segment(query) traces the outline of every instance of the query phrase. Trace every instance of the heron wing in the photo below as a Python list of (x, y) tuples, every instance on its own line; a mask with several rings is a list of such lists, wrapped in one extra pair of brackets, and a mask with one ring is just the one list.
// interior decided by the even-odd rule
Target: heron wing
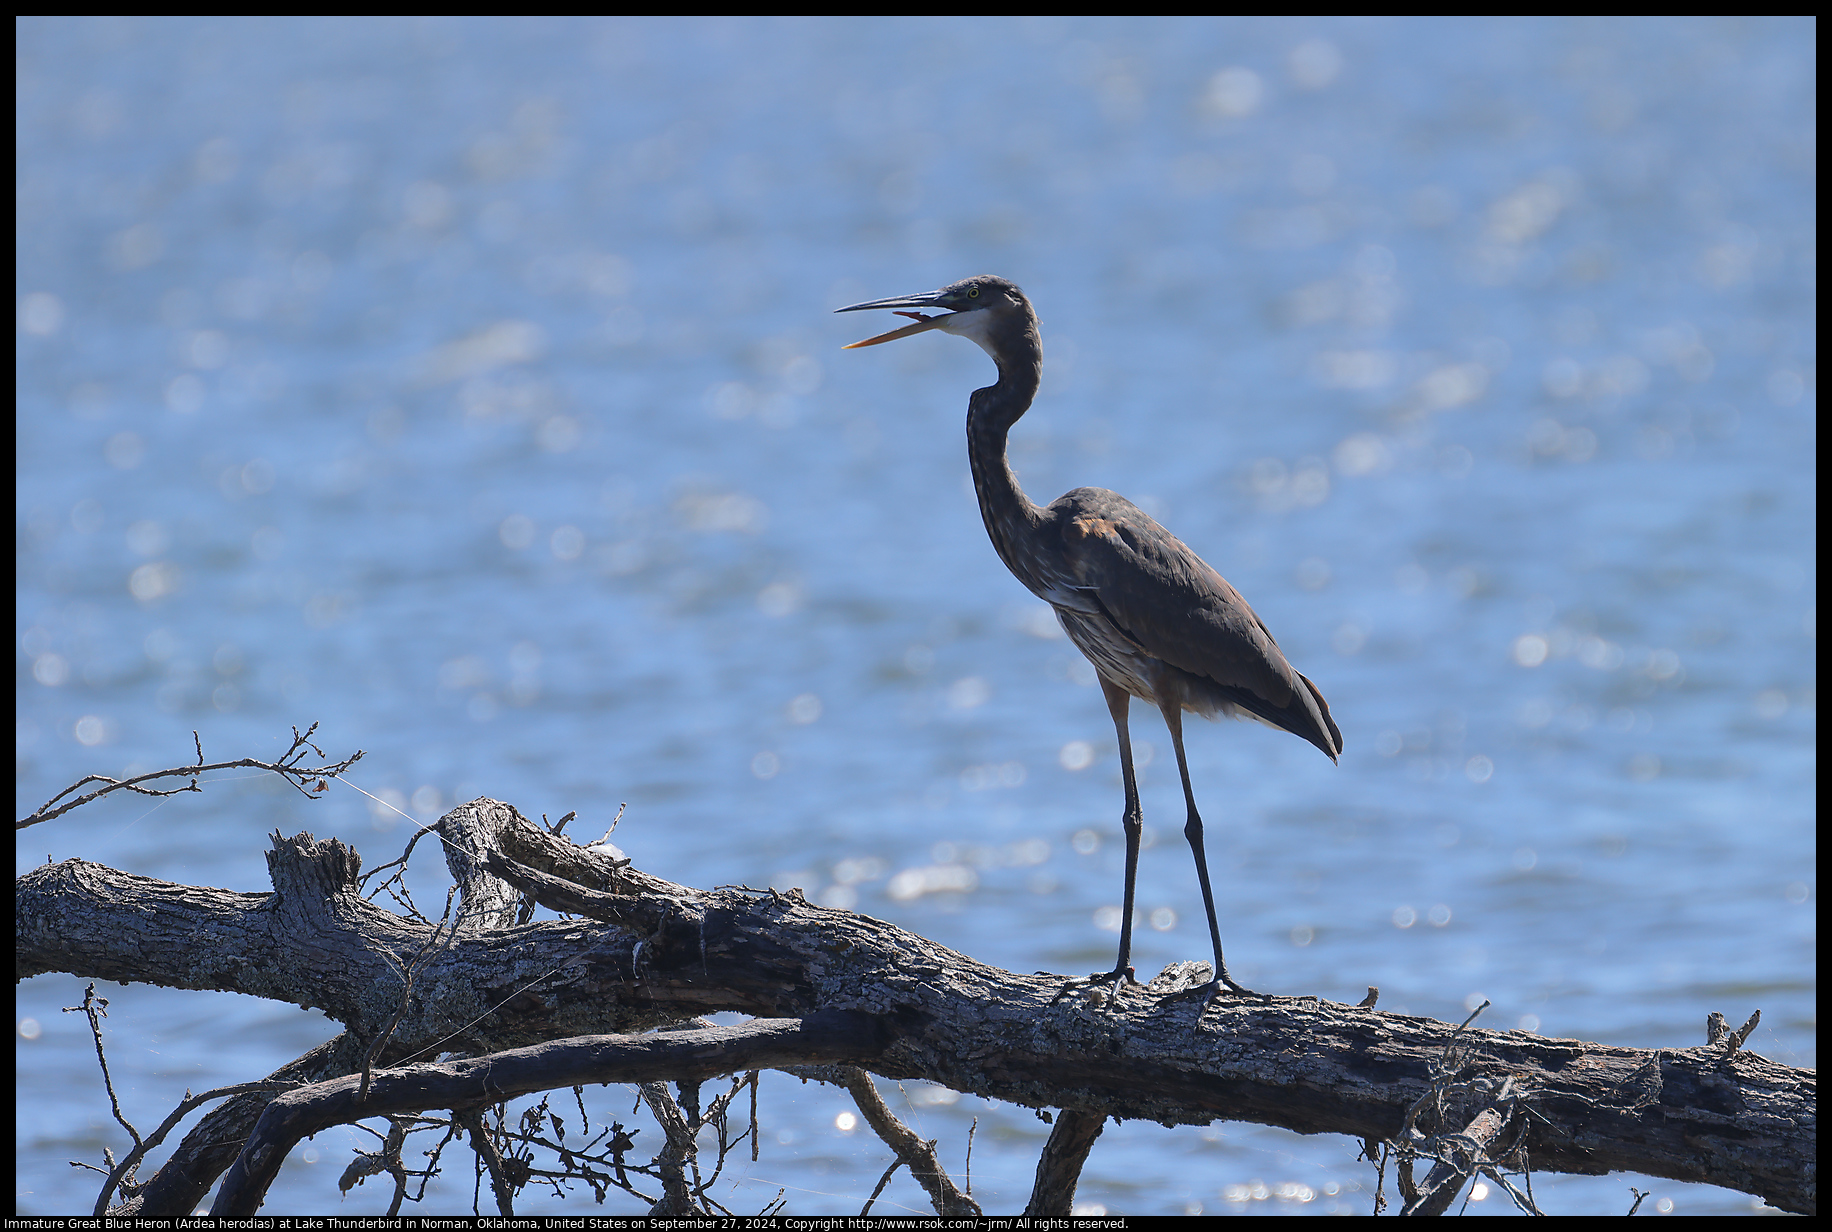
[[(1217, 685), (1232, 700), (1259, 715), (1313, 739), (1307, 727), (1341, 747), (1320, 695), (1287, 662), (1269, 631), (1239, 592), (1182, 542), (1121, 495), (1100, 489), (1079, 489), (1060, 498), (1050, 509), (1075, 586), (1094, 598), (1105, 617), (1144, 653)], [(1314, 697), (1318, 714), (1307, 704)]]

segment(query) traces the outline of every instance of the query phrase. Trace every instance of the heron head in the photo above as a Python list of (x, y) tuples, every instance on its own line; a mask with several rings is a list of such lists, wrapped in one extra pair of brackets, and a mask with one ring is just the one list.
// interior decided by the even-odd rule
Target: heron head
[[(842, 307), (836, 312), (887, 309), (912, 319), (915, 323), (848, 345), (847, 349), (874, 345), (934, 330), (965, 337), (975, 342), (998, 360), (1000, 339), (1010, 331), (1034, 328), (1034, 317), (1027, 299), (1016, 284), (999, 276), (981, 275), (958, 281), (935, 291), (870, 301)], [(945, 310), (946, 315), (930, 316), (919, 310), (928, 308)]]

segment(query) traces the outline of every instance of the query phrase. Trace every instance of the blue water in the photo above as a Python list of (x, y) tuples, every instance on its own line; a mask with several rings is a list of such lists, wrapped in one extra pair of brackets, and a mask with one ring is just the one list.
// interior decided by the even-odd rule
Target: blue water
[[(277, 755), (294, 723), (365, 759), (321, 801), (241, 773), (171, 800), (113, 799), (22, 833), (16, 866), (78, 856), (154, 877), (260, 892), (269, 831), (343, 837), (375, 866), (451, 803), (487, 793), (595, 839), (627, 801), (615, 839), (644, 869), (688, 884), (798, 885), (1011, 969), (1086, 972), (1111, 961), (1121, 888), (1116, 743), (1090, 669), (992, 554), (972, 499), (961, 433), (967, 393), (993, 375), (976, 347), (936, 334), (857, 353), (839, 347), (892, 324), (830, 309), (991, 271), (1017, 279), (1039, 307), (1047, 358), (1043, 393), (1012, 437), (1012, 461), (1034, 499), (1093, 484), (1130, 495), (1231, 579), (1329, 700), (1347, 743), (1341, 766), (1262, 726), (1195, 724), (1188, 738), (1232, 970), (1245, 983), (1455, 1018), (1488, 998), (1483, 1024), (1650, 1048), (1700, 1044), (1708, 1012), (1764, 1015), (1751, 1047), (1787, 1064), (1814, 1063), (1815, 31), (1811, 19), (568, 20), (105, 19), (26, 19), (18, 28), (18, 811), (73, 780), (189, 761)], [(1088, 1162), (1078, 1201), (1117, 1213), (1366, 1212), (1374, 1176), (1351, 1141), (1233, 1125), (1178, 1129), (1110, 1126)], [(190, 1090), (256, 1078), (331, 1034), (322, 1017), (233, 996), (110, 987), (109, 1056), (125, 1113), (146, 1130)], [(72, 978), (38, 976), (18, 988), (18, 1212), (86, 1211), (104, 1145), (121, 1154)], [(762, 1161), (733, 1160), (721, 1201), (754, 1212), (784, 1189), (792, 1214), (857, 1212), (889, 1159), (838, 1092), (768, 1077)], [(1208, 954), (1168, 739), (1134, 708), (1147, 825), (1135, 959), (1142, 973)], [(961, 1169), (973, 1119), (973, 1191), (993, 1212), (1021, 1207), (1046, 1128), (1027, 1110), (913, 1085), (892, 1100)], [(1625, 1211), (1633, 1183), (1672, 1213), (1748, 1213), (1748, 1196), (1642, 1178), (1542, 1178), (1534, 1191), (1561, 1214)], [(383, 1188), (335, 1191), (357, 1134), (340, 1131), (294, 1156), (268, 1209), (379, 1213)], [(469, 1162), (453, 1159), (426, 1208), (470, 1210)], [(422, 847), (413, 881), (422, 904), (443, 901), (444, 868)], [(927, 1209), (902, 1173), (874, 1210)], [(523, 1212), (597, 1210), (527, 1191)]]

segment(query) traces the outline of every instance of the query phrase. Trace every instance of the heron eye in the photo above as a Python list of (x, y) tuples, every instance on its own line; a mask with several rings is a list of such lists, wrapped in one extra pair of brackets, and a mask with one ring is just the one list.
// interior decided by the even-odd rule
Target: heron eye
[(967, 292), (968, 298), (976, 298), (979, 296), (980, 292), (978, 287), (970, 287)]

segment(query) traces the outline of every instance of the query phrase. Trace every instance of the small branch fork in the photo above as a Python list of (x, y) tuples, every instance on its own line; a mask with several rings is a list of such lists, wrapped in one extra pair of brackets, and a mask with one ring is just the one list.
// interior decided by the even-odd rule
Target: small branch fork
[(1712, 1045), (1723, 1045), (1726, 1057), (1732, 1055), (1741, 1049), (1760, 1021), (1760, 1009), (1754, 1012), (1741, 1028), (1733, 1032), (1728, 1028), (1728, 1022), (1721, 1013), (1713, 1012), (1707, 1018), (1707, 1044)]
[[(231, 1085), (192, 1095), (188, 1089), (184, 1098), (149, 1137), (143, 1138), (121, 1110), (106, 1060), (101, 1021), (107, 1014), (108, 999), (95, 997), (95, 984), (89, 983), (81, 1006), (65, 1008), (64, 1012), (82, 1012), (87, 1015), (105, 1085), (116, 1121), (125, 1128), (135, 1145), (118, 1164), (112, 1159), (112, 1151), (104, 1150), (104, 1158), (110, 1168), (93, 1210), (95, 1217), (107, 1215), (109, 1201), (118, 1188), (135, 1192), (134, 1176), (147, 1153), (160, 1145), (171, 1131), (195, 1109), (213, 1101), (253, 1091), (287, 1091), (302, 1084), (285, 1081), (260, 1081)], [(78, 1164), (93, 1170), (93, 1165)]]
[(144, 1150), (145, 1145), (138, 1131), (123, 1115), (106, 1059), (102, 1033), (101, 1020), (107, 1017), (108, 999), (95, 997), (95, 984), (91, 981), (86, 988), (82, 1006), (64, 1008), (64, 1013), (81, 1012), (87, 1016), (114, 1119), (129, 1133), (137, 1148)]
[[(1367, 1152), (1383, 1173), (1389, 1154), (1400, 1161), (1396, 1179), (1404, 1205), (1401, 1214), (1412, 1216), (1442, 1216), (1470, 1178), (1479, 1173), (1496, 1183), (1525, 1214), (1543, 1214), (1532, 1199), (1526, 1142), (1531, 1114), (1512, 1074), (1497, 1086), (1493, 1078), (1473, 1074), (1470, 1055), (1455, 1040), (1490, 1003), (1484, 1000), (1456, 1030), (1442, 1057), (1433, 1067), (1431, 1086), (1409, 1109), (1399, 1134)], [(1447, 1098), (1466, 1106), (1474, 1100), (1481, 1108), (1458, 1129), (1428, 1134), (1418, 1126), (1422, 1118), (1441, 1128), (1449, 1118)], [(1503, 1161), (1511, 1162), (1526, 1179), (1524, 1192), (1502, 1175)], [(1413, 1162), (1421, 1157), (1434, 1163), (1423, 1183), (1413, 1182)], [(1385, 1196), (1376, 1188), (1375, 1214), (1385, 1207)], [(1510, 1126), (1514, 1133), (1504, 1146), (1496, 1147)]]
[[(740, 1093), (749, 1087), (754, 1097), (758, 1071), (753, 1069), (731, 1076), (729, 1089), (717, 1095), (703, 1111), (700, 1106), (701, 1081), (677, 1081), (678, 1100), (669, 1094), (665, 1082), (641, 1083), (638, 1088), (639, 1099), (646, 1103), (664, 1135), (664, 1143), (648, 1167), (635, 1169), (662, 1181), (663, 1195), (651, 1201), (650, 1216), (678, 1217), (711, 1216), (730, 1218), (735, 1214), (712, 1197), (711, 1189), (721, 1176), (732, 1150), (749, 1140), (753, 1161), (757, 1158), (758, 1126), (754, 1104), (748, 1126), (732, 1137), (729, 1109)], [(710, 1126), (716, 1130), (716, 1159), (710, 1175), (701, 1168), (698, 1140), (702, 1129)], [(663, 1032), (715, 1029), (706, 1019), (694, 1019)], [(620, 1178), (619, 1184), (635, 1195), (637, 1191)]]
[[(539, 1091), (604, 1083), (680, 1083), (690, 1105), (697, 1105), (697, 1085), (712, 1077), (805, 1062), (842, 1063), (874, 1059), (887, 1046), (889, 1035), (875, 1018), (855, 1011), (823, 1010), (799, 1020), (760, 1020), (734, 1028), (705, 1027), (640, 1036), (606, 1035), (573, 1038), (452, 1062), (413, 1065), (375, 1073), (360, 1102), (361, 1076), (352, 1074), (279, 1095), (263, 1110), (239, 1157), (226, 1173), (211, 1213), (218, 1216), (247, 1217), (256, 1213), (281, 1164), (300, 1139), (331, 1126), (379, 1116), (414, 1115), (428, 1108), (448, 1108), (458, 1115)], [(705, 1197), (698, 1164), (689, 1149), (700, 1124), (723, 1123), (725, 1108), (744, 1084), (741, 1080), (702, 1117), (696, 1111), (681, 1115), (688, 1136), (669, 1135), (672, 1118), (660, 1099), (648, 1099), (673, 1147), (657, 1158), (666, 1191), (670, 1168), (692, 1169), (699, 1197)], [(510, 1175), (505, 1158), (503, 1195), (519, 1177)], [(662, 1201), (683, 1199), (679, 1188)]]
[(970, 1142), (966, 1190), (956, 1185), (941, 1163), (935, 1149), (938, 1140), (923, 1140), (900, 1120), (885, 1101), (869, 1072), (855, 1065), (800, 1065), (780, 1067), (782, 1072), (805, 1081), (817, 1081), (839, 1087), (850, 1094), (864, 1121), (895, 1155), (859, 1213), (867, 1216), (899, 1167), (907, 1167), (913, 1179), (924, 1189), (937, 1213), (946, 1216), (981, 1216), (982, 1208), (971, 1195)]
[[(869, 1074), (855, 1066), (834, 1067), (835, 1077), (852, 1096), (867, 1124), (895, 1153), (897, 1158), (871, 1197), (875, 1200), (897, 1165), (908, 1166), (912, 1176), (927, 1192), (936, 1211), (943, 1216), (978, 1215), (983, 1213), (979, 1204), (955, 1185), (935, 1154), (936, 1140), (922, 1140), (896, 1117), (877, 1090)], [(869, 1200), (861, 1214), (869, 1213)]]
[[(101, 775), (89, 775), (60, 791), (29, 817), (16, 822), (16, 831), (48, 821), (105, 795), (123, 790), (143, 795), (161, 797), (202, 790), (198, 778), (204, 773), (237, 768), (261, 769), (280, 775), (309, 799), (326, 790), (330, 779), (336, 778), (364, 756), (362, 749), (340, 762), (329, 762), (326, 754), (311, 741), (318, 725), (314, 722), (303, 734), (294, 726), (291, 747), (274, 763), (248, 758), (206, 764), (197, 731), (193, 733), (197, 754), (196, 764), (159, 770), (121, 780)], [(141, 785), (152, 781), (173, 778), (189, 778), (187, 785), (160, 790)], [(94, 782), (104, 785), (72, 799), (71, 794)], [(324, 764), (313, 766), (304, 765), (307, 749)]]

